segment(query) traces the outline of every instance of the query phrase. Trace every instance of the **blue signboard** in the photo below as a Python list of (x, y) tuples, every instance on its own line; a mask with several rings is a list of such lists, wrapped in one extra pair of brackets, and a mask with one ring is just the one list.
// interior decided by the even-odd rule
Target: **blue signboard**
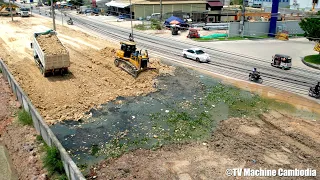
[(30, 3), (33, 3), (33, 0), (30, 0)]

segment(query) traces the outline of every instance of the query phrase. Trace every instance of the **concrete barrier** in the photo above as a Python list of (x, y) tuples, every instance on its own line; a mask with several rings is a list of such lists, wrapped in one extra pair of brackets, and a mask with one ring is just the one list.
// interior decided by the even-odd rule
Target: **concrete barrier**
[(59, 150), (61, 158), (65, 171), (66, 174), (70, 180), (85, 180), (85, 179), (81, 172), (76, 165), (64, 148), (57, 138), (53, 133), (49, 127), (38, 112), (22, 89), (16, 81), (1, 58), (0, 59), (0, 68), (4, 77), (8, 82), (13, 92), (17, 99), (26, 111), (29, 112), (32, 118), (33, 122), (33, 124), (36, 130), (42, 137), (47, 144), (49, 146), (53, 146), (57, 148)]

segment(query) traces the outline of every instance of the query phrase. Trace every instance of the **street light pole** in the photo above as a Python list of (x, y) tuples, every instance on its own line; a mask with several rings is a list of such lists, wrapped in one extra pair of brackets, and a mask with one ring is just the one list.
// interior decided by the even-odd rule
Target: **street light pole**
[(55, 13), (53, 4), (53, 0), (51, 0), (51, 8), (52, 12), (51, 15), (52, 13), (53, 23), (53, 28), (55, 32), (56, 30), (55, 17)]
[(132, 5), (131, 0), (130, 1), (130, 12), (131, 26), (131, 33), (133, 39), (133, 30), (132, 17)]
[(244, 37), (244, 32), (245, 26), (244, 21), (245, 23), (245, 0), (243, 0), (242, 9), (242, 15), (240, 27), (241, 37)]
[(160, 0), (160, 24), (162, 21), (162, 0)]
[(13, 17), (12, 10), (11, 0), (9, 0), (10, 12), (12, 21), (13, 21)]

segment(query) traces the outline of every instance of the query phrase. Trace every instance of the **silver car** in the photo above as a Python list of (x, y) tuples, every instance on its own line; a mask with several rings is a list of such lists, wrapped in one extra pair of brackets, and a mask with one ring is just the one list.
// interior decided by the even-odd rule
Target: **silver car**
[(184, 58), (187, 58), (195, 60), (198, 62), (209, 62), (210, 60), (210, 56), (202, 50), (199, 48), (190, 48), (188, 49), (183, 49), (183, 50), (182, 54)]

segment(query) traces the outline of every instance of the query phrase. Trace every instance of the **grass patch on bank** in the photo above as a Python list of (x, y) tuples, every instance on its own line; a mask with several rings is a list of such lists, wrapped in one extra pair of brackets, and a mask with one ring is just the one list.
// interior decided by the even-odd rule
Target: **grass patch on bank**
[(310, 55), (305, 57), (304, 60), (307, 62), (319, 65), (320, 63), (320, 55), (318, 54), (316, 55)]
[(265, 39), (270, 38), (266, 35), (264, 36), (246, 36), (242, 37), (238, 36), (234, 37), (230, 37), (214, 38), (194, 38), (195, 41), (205, 42), (210, 41), (228, 41), (243, 40), (250, 40)]
[(220, 120), (222, 120), (234, 117), (255, 117), (273, 108), (278, 110), (285, 109), (290, 109), (294, 107), (287, 104), (277, 102), (273, 100), (263, 98), (259, 96), (232, 86), (228, 86), (218, 83), (217, 85), (207, 88), (203, 96), (199, 97), (195, 95), (194, 100), (182, 100), (171, 105), (168, 105), (168, 108), (164, 110), (160, 109), (158, 113), (150, 113), (148, 122), (140, 124), (134, 130), (134, 125), (130, 131), (126, 130), (112, 135), (113, 138), (101, 148), (97, 154), (104, 155), (107, 159), (112, 158), (116, 158), (129, 151), (141, 148), (156, 150), (164, 145), (173, 144), (179, 144), (197, 141), (202, 141), (210, 139), (213, 131)]
[(138, 24), (134, 25), (134, 28), (140, 30), (161, 30), (162, 28), (160, 21), (153, 19), (151, 19), (150, 22), (150, 24)]
[(60, 155), (59, 151), (56, 147), (52, 147), (48, 146), (44, 140), (43, 140), (42, 136), (38, 135), (36, 137), (36, 143), (37, 141), (38, 145), (41, 145), (40, 151), (44, 153), (44, 156), (42, 157), (42, 161), (45, 168), (47, 169), (48, 173), (49, 179), (62, 180), (68, 180), (67, 176), (65, 173), (62, 161)]
[(2, 73), (2, 69), (0, 67), (0, 73)]
[(32, 126), (33, 124), (32, 118), (30, 114), (23, 109), (22, 109), (18, 111), (18, 121), (23, 125), (27, 125)]

